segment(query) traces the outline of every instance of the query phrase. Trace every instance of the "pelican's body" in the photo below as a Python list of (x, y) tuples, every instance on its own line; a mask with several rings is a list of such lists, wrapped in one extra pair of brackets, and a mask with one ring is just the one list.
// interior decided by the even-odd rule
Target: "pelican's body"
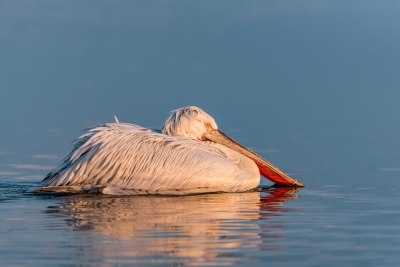
[(237, 192), (246, 191), (258, 186), (260, 181), (259, 162), (246, 156), (247, 151), (243, 152), (232, 146), (213, 142), (214, 134), (220, 132), (213, 118), (196, 106), (174, 110), (161, 131), (150, 130), (133, 124), (121, 123), (111, 123), (89, 128), (87, 133), (81, 136), (73, 143), (74, 149), (59, 165), (46, 176), (42, 183), (43, 188), (51, 191), (66, 188), (82, 189), (101, 188), (103, 193), (121, 194), (125, 192), (166, 193), (176, 192), (191, 193), (220, 192)]

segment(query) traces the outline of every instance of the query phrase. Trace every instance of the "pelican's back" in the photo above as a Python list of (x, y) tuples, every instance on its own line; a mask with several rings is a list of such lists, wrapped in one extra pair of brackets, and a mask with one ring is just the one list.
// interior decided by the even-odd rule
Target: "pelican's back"
[(198, 188), (203, 192), (226, 191), (241, 191), (243, 181), (239, 168), (232, 168), (232, 162), (228, 160), (224, 152), (206, 143), (185, 137), (161, 134), (136, 125), (123, 123), (110, 123), (89, 128), (87, 132), (76, 139), (73, 143), (74, 149), (61, 163), (46, 176), (42, 183), (43, 187), (74, 186), (82, 186), (105, 187), (110, 186), (124, 190), (128, 189), (157, 191), (170, 190), (182, 190)]

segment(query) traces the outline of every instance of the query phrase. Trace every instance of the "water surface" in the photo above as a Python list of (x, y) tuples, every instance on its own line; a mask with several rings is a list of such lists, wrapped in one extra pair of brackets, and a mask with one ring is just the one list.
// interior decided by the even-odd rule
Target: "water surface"
[[(66, 1), (0, 1), (0, 266), (187, 266), (400, 266), (400, 152), (400, 68), (399, 1), (291, 0), (206, 1), (130, 1), (72, 0)], [(171, 110), (190, 105), (198, 106), (215, 118), (220, 129), (307, 186), (298, 192), (271, 191), (174, 197), (151, 196), (117, 197), (88, 195), (76, 196), (35, 195), (25, 194), (26, 189), (39, 183), (45, 176), (72, 148), (71, 143), (86, 127), (114, 121), (114, 114), (121, 121), (160, 129)]]
[(0, 265), (5, 266), (69, 266), (73, 265), (88, 266), (128, 266), (132, 264), (143, 266), (240, 266), (264, 266), (266, 262), (278, 266), (395, 266), (400, 262), (397, 254), (400, 246), (400, 193), (398, 189), (390, 189), (375, 187), (353, 188), (332, 184), (318, 190), (304, 189), (300, 191), (285, 189), (265, 189), (259, 192), (212, 194), (173, 197), (163, 196), (142, 196), (114, 197), (99, 195), (40, 196), (22, 193), (33, 183), (14, 183), (1, 183), (0, 234)]

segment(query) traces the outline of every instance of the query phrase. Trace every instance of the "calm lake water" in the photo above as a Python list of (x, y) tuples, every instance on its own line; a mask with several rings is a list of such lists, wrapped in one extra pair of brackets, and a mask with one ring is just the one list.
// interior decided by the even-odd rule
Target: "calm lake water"
[(260, 192), (253, 192), (230, 194), (209, 194), (178, 197), (148, 196), (115, 197), (95, 195), (55, 196), (41, 196), (25, 194), (24, 191), (36, 183), (20, 182), (1, 182), (0, 187), (0, 266), (129, 266), (133, 264), (144, 266), (262, 266), (267, 263), (273, 266), (398, 266), (400, 242), (400, 192), (389, 180), (387, 185), (364, 186), (354, 187), (337, 184), (329, 184), (316, 188), (310, 186), (298, 191), (287, 189), (264, 189)]
[[(72, 0), (66, 1), (0, 1), (0, 266), (334, 266), (400, 266), (400, 67), (400, 1), (285, 0), (213, 1), (129, 1)], [(43, 178), (73, 148), (70, 144), (85, 127), (114, 121), (114, 114), (122, 121), (160, 129), (171, 110), (190, 105), (198, 106), (215, 118), (220, 129), (305, 185), (304, 189), (297, 191), (264, 189), (260, 192), (198, 195), (177, 197), (148, 196), (116, 197), (95, 195), (67, 196), (26, 194), (27, 189), (38, 184)], [(271, 185), (263, 179), (262, 186)]]

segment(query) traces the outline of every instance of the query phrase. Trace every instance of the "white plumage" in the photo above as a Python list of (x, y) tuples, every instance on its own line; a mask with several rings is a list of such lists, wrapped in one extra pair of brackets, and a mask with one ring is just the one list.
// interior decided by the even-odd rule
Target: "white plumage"
[(259, 185), (260, 173), (254, 161), (242, 153), (233, 150), (224, 145), (209, 140), (212, 133), (221, 133), (213, 118), (198, 107), (187, 107), (173, 111), (161, 131), (147, 129), (133, 124), (123, 123), (110, 123), (89, 128), (86, 133), (77, 138), (73, 143), (74, 149), (61, 163), (46, 176), (42, 183), (42, 191), (90, 191), (97, 190), (106, 194), (176, 194), (218, 192), (235, 192), (251, 190)]
[[(230, 149), (214, 143), (195, 140), (201, 138), (199, 131), (202, 127), (206, 131), (203, 120), (214, 125), (213, 129), (217, 127), (213, 119), (199, 108), (189, 107), (185, 109), (174, 110), (166, 123), (163, 130), (166, 134), (156, 132), (136, 125), (124, 123), (110, 123), (89, 128), (87, 133), (83, 134), (73, 142), (74, 149), (61, 163), (61, 164), (47, 175), (42, 184), (45, 187), (68, 186), (81, 186), (85, 188), (96, 187), (107, 187), (115, 189), (148, 191), (152, 193), (177, 190), (182, 191), (208, 192), (223, 191), (227, 192), (248, 190), (255, 187), (259, 184), (259, 172), (253, 161)], [(248, 177), (249, 173), (253, 177)]]

